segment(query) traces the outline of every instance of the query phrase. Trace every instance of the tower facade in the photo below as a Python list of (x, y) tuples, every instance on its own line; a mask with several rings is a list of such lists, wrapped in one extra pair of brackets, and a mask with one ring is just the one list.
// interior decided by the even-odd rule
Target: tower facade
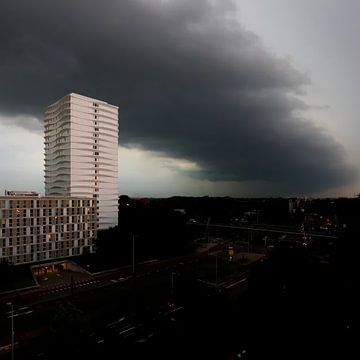
[(117, 225), (118, 221), (118, 107), (99, 100), (72, 93), (65, 96), (53, 104), (46, 108), (44, 117), (45, 135), (45, 195), (50, 196), (90, 197), (97, 199), (97, 213), (99, 229), (105, 229)]

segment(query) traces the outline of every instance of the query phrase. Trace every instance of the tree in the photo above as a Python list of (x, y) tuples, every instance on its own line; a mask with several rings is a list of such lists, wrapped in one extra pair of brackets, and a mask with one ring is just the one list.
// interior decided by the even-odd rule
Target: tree
[(53, 358), (61, 358), (64, 356), (72, 354), (84, 348), (87, 340), (87, 335), (89, 332), (89, 326), (83, 317), (83, 313), (75, 304), (70, 301), (66, 301), (58, 306), (55, 311), (51, 322), (50, 331), (50, 351), (55, 351), (52, 355)]

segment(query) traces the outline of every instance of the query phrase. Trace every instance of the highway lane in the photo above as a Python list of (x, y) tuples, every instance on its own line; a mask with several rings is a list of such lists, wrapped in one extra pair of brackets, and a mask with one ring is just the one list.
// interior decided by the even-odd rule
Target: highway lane
[(132, 278), (139, 279), (163, 272), (169, 272), (169, 270), (174, 269), (180, 264), (194, 263), (200, 258), (208, 254), (204, 253), (197, 253), (166, 260), (147, 262), (136, 265), (135, 270), (135, 274), (132, 274), (132, 266), (127, 266), (110, 272), (94, 275), (91, 280), (75, 281), (72, 286), (71, 283), (51, 286), (44, 286), (38, 289), (24, 291), (13, 294), (9, 294), (1, 298), (0, 311), (0, 339), (0, 346), (5, 346), (7, 341), (7, 333), (4, 329), (8, 327), (8, 319), (4, 314), (8, 314), (6, 303), (12, 301), (16, 309), (32, 306), (35, 310), (32, 316), (17, 322), (18, 335), (20, 333), (22, 325), (26, 331), (28, 326), (23, 326), (23, 323), (37, 323), (37, 319), (41, 318), (41, 313), (49, 312), (54, 306), (59, 299), (67, 298), (71, 296), (81, 296), (85, 297), (89, 294), (99, 290), (105, 287), (120, 286), (125, 286)]
[[(198, 252), (174, 258), (148, 262), (143, 262), (135, 265), (135, 274), (133, 274), (131, 264), (117, 269), (106, 271), (102, 273), (92, 275), (90, 280), (79, 281), (74, 283), (74, 290), (78, 290), (80, 289), (85, 291), (103, 286), (107, 284), (111, 285), (111, 281), (121, 278), (126, 278), (130, 276), (141, 276), (143, 273), (165, 270), (176, 265), (183, 263), (190, 263), (197, 260), (202, 257), (207, 256), (208, 251)], [(11, 294), (0, 295), (0, 306), (4, 305), (8, 302), (18, 303), (19, 305), (37, 303), (43, 301), (52, 300), (57, 294), (60, 298), (62, 293), (68, 293), (71, 289), (71, 283), (69, 282), (63, 285), (43, 286), (38, 288), (10, 293)], [(219, 246), (215, 244), (210, 251), (215, 251)]]
[[(84, 303), (89, 303), (93, 302), (100, 297), (104, 297), (106, 293), (112, 294), (116, 287), (116, 294), (122, 288), (124, 289), (130, 286), (132, 281), (143, 281), (151, 283), (146, 278), (153, 279), (153, 277), (162, 277), (169, 287), (172, 272), (176, 270), (179, 265), (184, 266), (198, 262), (202, 257), (207, 257), (209, 252), (215, 251), (220, 248), (217, 244), (213, 249), (202, 252), (179, 257), (178, 258), (139, 264), (135, 269), (136, 271), (133, 277), (132, 268), (128, 266), (118, 270), (94, 276), (92, 280), (85, 280), (73, 283), (73, 297), (79, 299)], [(64, 285), (47, 286), (35, 291), (29, 291), (15, 295), (13, 299), (16, 308), (32, 305), (32, 314), (29, 313), (27, 317), (16, 321), (17, 337), (21, 342), (30, 341), (31, 337), (35, 337), (42, 333), (46, 332), (49, 324), (49, 317), (55, 310), (59, 299), (71, 298), (71, 284), (62, 284)], [(0, 346), (8, 346), (8, 320), (0, 316)], [(88, 318), (93, 318), (100, 323), (104, 320), (104, 314), (96, 307), (90, 311)], [(235, 280), (232, 285), (231, 278), (227, 284), (231, 288), (237, 285)], [(111, 307), (107, 310), (112, 317)], [(110, 299), (113, 295), (109, 295)]]
[[(121, 317), (124, 311), (119, 309), (118, 300), (125, 301), (121, 292), (117, 293), (113, 291), (122, 287), (131, 286), (130, 282), (135, 279), (130, 278), (129, 279), (115, 282), (110, 282), (111, 286), (107, 286), (100, 292), (95, 289), (82, 293), (75, 294), (75, 302), (81, 304), (87, 303), (90, 307), (86, 309), (86, 320), (100, 327), (105, 324), (110, 323)], [(56, 307), (57, 301), (49, 302), (35, 306), (33, 317), (29, 317), (27, 320), (31, 328), (23, 332), (19, 331), (19, 322), (18, 327), (17, 338), (22, 347), (19, 351), (23, 354), (27, 354), (23, 347), (33, 347), (33, 339), (41, 337), (48, 332), (48, 324), (49, 318), (45, 316), (48, 313), (52, 313)], [(172, 269), (168, 268), (163, 270), (163, 275), (159, 272), (148, 272), (139, 274), (138, 280), (144, 283), (150, 283), (154, 281), (153, 276), (162, 278), (162, 286), (159, 282), (160, 289), (162, 287), (164, 295), (166, 292), (164, 280), (169, 285), (170, 274)], [(223, 291), (245, 291), (247, 284), (247, 280), (246, 273), (239, 274), (239, 278), (230, 280), (222, 284)], [(186, 340), (190, 325), (191, 328), (192, 314), (183, 328), (181, 324), (179, 329), (174, 332), (180, 334)], [(167, 340), (170, 340), (179, 346), (178, 340), (171, 338), (171, 334), (163, 334)], [(34, 342), (41, 344), (34, 347), (38, 354), (42, 354), (41, 342)], [(37, 321), (39, 317), (44, 319), (42, 322)], [(97, 336), (96, 339), (101, 342), (102, 339)], [(102, 300), (107, 304), (104, 307)], [(6, 348), (8, 342), (3, 344)], [(141, 292), (136, 294), (141, 296)], [(127, 295), (131, 297), (132, 293)], [(99, 297), (101, 300), (99, 304)]]

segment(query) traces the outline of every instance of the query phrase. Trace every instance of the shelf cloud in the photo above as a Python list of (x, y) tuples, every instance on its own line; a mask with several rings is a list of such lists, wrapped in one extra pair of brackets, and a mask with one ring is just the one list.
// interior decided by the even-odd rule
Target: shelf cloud
[[(357, 177), (357, 171), (348, 161), (344, 147), (303, 115), (311, 106), (300, 99), (310, 81), (308, 76), (300, 72), (287, 60), (270, 53), (257, 35), (245, 29), (234, 16), (235, 6), (233, 1), (187, 0), (109, 0), (95, 1), (1, 0), (0, 7), (2, 18), (0, 25), (0, 111), (2, 115), (26, 119), (41, 118), (43, 108), (67, 93), (75, 92), (105, 100), (119, 106), (120, 116), (120, 144), (129, 148), (134, 147), (157, 152), (176, 159), (184, 159), (193, 165), (178, 169), (193, 178), (223, 182), (264, 182), (282, 189), (284, 194), (317, 192), (352, 183)], [(28, 131), (38, 126), (32, 121), (23, 125)]]

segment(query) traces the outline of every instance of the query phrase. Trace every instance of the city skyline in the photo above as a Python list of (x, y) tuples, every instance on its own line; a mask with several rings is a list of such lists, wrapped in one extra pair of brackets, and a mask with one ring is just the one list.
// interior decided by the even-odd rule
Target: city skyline
[[(345, 5), (332, 1), (307, 1), (291, 5), (285, 1), (207, 1), (129, 1), (117, 2), (110, 0), (100, 3), (92, 0), (86, 10), (70, 1), (61, 2), (50, 9), (47, 1), (37, 0), (31, 6), (22, 0), (1, 2), (0, 9), (7, 20), (18, 25), (15, 29), (5, 21), (0, 25), (3, 43), (0, 73), (4, 90), (0, 93), (1, 177), (0, 191), (12, 188), (44, 192), (41, 175), (43, 162), (42, 147), (43, 109), (51, 102), (72, 91), (117, 104), (121, 110), (119, 149), (119, 193), (134, 196), (207, 195), (222, 196), (351, 196), (358, 193), (360, 164), (357, 137), (356, 68), (360, 48), (352, 39), (359, 26), (356, 21), (360, 8), (354, 0)], [(59, 13), (66, 22), (57, 23)]]

